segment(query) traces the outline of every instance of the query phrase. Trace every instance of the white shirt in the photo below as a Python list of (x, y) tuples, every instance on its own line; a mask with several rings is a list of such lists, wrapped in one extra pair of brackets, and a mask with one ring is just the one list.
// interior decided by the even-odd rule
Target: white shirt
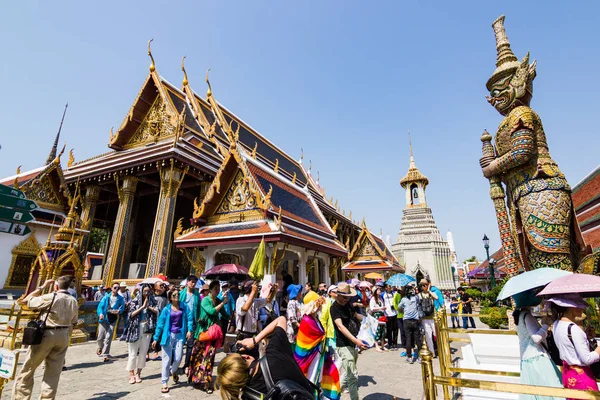
[(385, 308), (386, 306), (385, 313), (384, 311), (386, 317), (390, 317), (398, 315), (396, 311), (393, 307), (393, 295), (390, 291), (390, 293), (385, 292), (383, 296), (383, 301)]
[[(236, 302), (236, 326), (237, 330), (250, 333), (258, 333), (258, 317), (259, 315), (258, 310), (266, 305), (267, 299), (263, 298), (255, 298), (247, 312), (242, 309), (249, 297), (249, 295), (245, 295), (238, 298)], [(243, 320), (243, 326), (241, 325)]]
[(589, 350), (588, 342), (586, 334), (578, 325), (574, 324), (571, 328), (572, 343), (568, 336), (568, 326), (573, 323), (558, 320), (554, 324), (553, 332), (554, 334), (554, 339), (560, 353), (560, 358), (568, 364), (573, 365), (581, 366), (594, 364), (600, 360), (600, 354)]
[(381, 305), (376, 302), (375, 296), (372, 296), (369, 303), (369, 309), (373, 312), (381, 312), (381, 310), (373, 311), (382, 307), (383, 307), (383, 304)]

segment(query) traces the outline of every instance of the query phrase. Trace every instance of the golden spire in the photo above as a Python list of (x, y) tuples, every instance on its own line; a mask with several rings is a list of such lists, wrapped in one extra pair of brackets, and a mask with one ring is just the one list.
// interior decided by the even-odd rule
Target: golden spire
[(184, 64), (184, 59), (185, 61), (186, 56), (184, 56), (182, 57), (181, 68), (182, 72), (183, 70), (184, 77), (182, 83), (182, 84), (184, 87), (188, 85), (188, 79)]
[(212, 91), (209, 79), (209, 75), (210, 67), (206, 72), (206, 82), (208, 86), (207, 91), (207, 97), (211, 97), (212, 95)]
[(150, 72), (155, 72), (156, 68), (155, 67), (155, 62), (151, 52), (151, 43), (153, 40), (153, 38), (148, 41), (148, 56), (150, 57), (151, 61), (151, 63), (149, 67)]
[(412, 143), (410, 133), (410, 131), (408, 131), (409, 148), (410, 156), (410, 160), (414, 165), (413, 151), (412, 147)]
[(416, 182), (423, 182), (424, 186), (427, 186), (429, 182), (428, 181), (427, 177), (422, 174), (421, 173), (416, 166), (413, 155), (412, 144), (410, 133), (408, 135), (409, 141), (410, 157), (410, 161), (408, 173), (400, 180), (400, 183), (403, 188), (411, 183)]
[(71, 149), (69, 153), (68, 166), (69, 168), (74, 164), (75, 160), (73, 151), (75, 150), (73, 149)]

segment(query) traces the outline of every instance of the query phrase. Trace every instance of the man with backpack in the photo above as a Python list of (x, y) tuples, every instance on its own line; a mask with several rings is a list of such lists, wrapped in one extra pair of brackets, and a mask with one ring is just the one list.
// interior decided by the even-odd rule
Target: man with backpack
[[(443, 297), (437, 288), (432, 289), (431, 283), (427, 279), (422, 279), (419, 283), (421, 290), (419, 294), (422, 315), (421, 318), (421, 322), (429, 349), (433, 352), (435, 351), (433, 338), (435, 334), (434, 315), (439, 307), (440, 298), (443, 306)], [(436, 301), (438, 306), (436, 308)]]

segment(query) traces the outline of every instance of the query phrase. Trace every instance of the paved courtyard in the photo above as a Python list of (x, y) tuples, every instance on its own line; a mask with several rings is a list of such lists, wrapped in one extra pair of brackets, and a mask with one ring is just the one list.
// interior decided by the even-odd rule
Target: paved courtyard
[[(170, 393), (164, 395), (160, 391), (160, 361), (149, 361), (142, 374), (143, 383), (131, 385), (127, 382), (128, 374), (126, 370), (127, 348), (124, 342), (114, 341), (111, 352), (116, 358), (114, 362), (104, 363), (95, 354), (95, 343), (91, 342), (73, 346), (68, 350), (67, 361), (68, 370), (62, 372), (57, 398), (78, 400), (87, 399), (162, 399), (166, 398), (187, 399), (220, 399), (217, 392), (210, 395), (193, 388), (184, 382), (171, 387)], [(360, 397), (367, 400), (418, 399), (422, 398), (421, 365), (417, 363), (412, 365), (406, 363), (397, 350), (379, 354), (374, 350), (368, 350), (359, 356), (359, 373)], [(43, 367), (36, 372), (33, 399), (38, 397)], [(9, 400), (13, 382), (10, 381), (2, 396), (2, 400)], [(217, 363), (224, 355), (217, 354)]]

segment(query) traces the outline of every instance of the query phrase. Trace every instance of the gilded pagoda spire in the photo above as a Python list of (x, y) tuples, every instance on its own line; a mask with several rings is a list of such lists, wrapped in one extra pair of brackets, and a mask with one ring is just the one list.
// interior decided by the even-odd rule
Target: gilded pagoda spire
[(422, 183), (425, 188), (429, 183), (428, 178), (421, 173), (418, 169), (415, 164), (412, 147), (412, 144), (410, 136), (410, 131), (408, 135), (409, 140), (410, 156), (410, 160), (409, 169), (407, 173), (400, 181), (401, 187), (405, 188), (413, 183)]
[(56, 157), (57, 155), (57, 148), (59, 141), (61, 131), (66, 113), (68, 106), (68, 102), (65, 106), (61, 120), (57, 134), (54, 142), (50, 152), (46, 161), (46, 165), (50, 164)]

